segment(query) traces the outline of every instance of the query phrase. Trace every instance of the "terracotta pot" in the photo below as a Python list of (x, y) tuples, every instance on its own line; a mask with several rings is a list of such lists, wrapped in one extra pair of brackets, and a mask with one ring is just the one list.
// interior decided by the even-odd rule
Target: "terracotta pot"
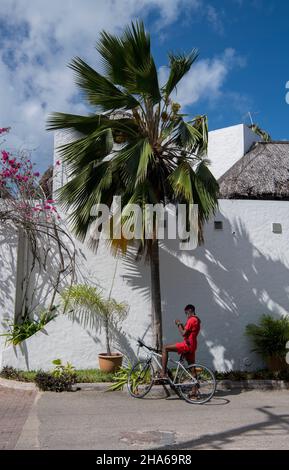
[(99, 364), (100, 370), (101, 370), (108, 373), (116, 372), (121, 366), (122, 365), (123, 355), (119, 353), (112, 353), (112, 355), (108, 355), (107, 353), (100, 353), (98, 356), (99, 360)]
[(272, 356), (267, 358), (267, 365), (269, 370), (273, 372), (277, 372), (285, 369), (288, 368), (288, 364), (286, 362), (285, 358), (276, 356)]

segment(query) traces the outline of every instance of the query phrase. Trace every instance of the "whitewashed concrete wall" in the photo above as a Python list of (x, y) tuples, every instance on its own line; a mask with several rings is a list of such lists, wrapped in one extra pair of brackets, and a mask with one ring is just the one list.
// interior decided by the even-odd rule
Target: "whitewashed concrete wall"
[[(204, 245), (191, 252), (179, 252), (175, 242), (164, 242), (161, 251), (161, 275), (165, 342), (178, 341), (178, 333), (174, 325), (174, 318), (184, 319), (183, 308), (187, 303), (194, 303), (202, 322), (197, 359), (219, 370), (240, 369), (253, 369), (262, 365), (259, 359), (250, 352), (251, 346), (244, 335), (245, 324), (257, 321), (261, 314), (270, 312), (278, 316), (289, 312), (289, 201), (269, 201), (221, 200), (218, 213), (206, 227)], [(48, 334), (37, 333), (37, 337), (26, 340), (29, 368), (48, 368), (56, 357), (73, 362), (78, 367), (95, 367), (97, 354), (104, 349), (103, 337), (96, 328), (87, 332), (79, 325), (61, 317), (46, 327)], [(135, 338), (143, 335), (150, 342), (150, 279), (147, 265), (135, 263), (132, 257), (118, 262), (113, 294), (119, 300), (126, 300), (130, 306), (129, 316), (123, 326), (127, 336), (120, 336), (121, 347), (128, 355), (136, 345)], [(82, 247), (79, 262), (89, 282), (99, 282), (108, 293), (116, 261), (102, 244), (97, 255), (91, 254), (86, 247)], [(23, 368), (26, 363), (25, 355), (10, 348), (3, 352), (3, 363)], [(283, 234), (273, 234), (272, 222), (282, 223)], [(223, 230), (214, 230), (214, 220), (222, 220)]]
[[(0, 226), (0, 334), (4, 332), (5, 328), (5, 324), (4, 320), (8, 318), (13, 320), (14, 316), (15, 300), (16, 271), (17, 269), (17, 234), (11, 229), (9, 229), (5, 226)], [(0, 336), (0, 362), (1, 360), (1, 352), (5, 343), (4, 337)]]
[[(276, 315), (287, 314), (289, 310), (289, 256), (288, 252), (289, 238), (289, 201), (277, 201), (219, 200), (219, 211), (205, 228), (205, 244), (190, 252), (179, 251), (175, 241), (163, 242), (161, 249), (161, 277), (165, 342), (175, 342), (179, 337), (173, 322), (176, 317), (183, 319), (183, 307), (188, 303), (194, 303), (202, 322), (197, 359), (219, 370), (254, 368), (263, 365), (251, 351), (251, 346), (244, 335), (245, 325), (250, 322), (256, 322), (261, 314), (271, 312)], [(25, 342), (24, 349), (7, 347), (3, 353), (2, 364), (22, 368), (50, 368), (52, 360), (59, 357), (64, 361), (71, 361), (77, 367), (95, 367), (97, 354), (104, 349), (103, 335), (96, 327), (86, 330), (80, 325), (66, 318), (60, 317), (46, 327), (47, 334), (39, 333)], [(136, 350), (135, 338), (142, 335), (149, 343), (151, 339), (150, 294), (150, 279), (148, 266), (135, 262), (132, 254), (125, 259), (118, 261), (115, 281), (112, 294), (119, 301), (126, 300), (130, 307), (129, 316), (123, 326), (124, 332), (115, 342), (126, 354), (133, 356), (132, 349)], [(258, 138), (245, 126), (239, 125), (209, 133), (209, 156), (214, 174), (218, 177), (240, 158)], [(105, 292), (109, 292), (117, 262), (102, 243), (96, 255), (92, 254), (86, 246), (77, 242), (77, 262), (79, 279), (102, 286)], [(60, 165), (56, 177), (57, 188), (66, 181), (66, 176)], [(273, 222), (282, 223), (283, 233), (278, 235), (271, 232)], [(217, 232), (214, 228), (214, 220), (222, 220), (224, 229)], [(56, 147), (64, 141), (59, 132), (56, 136)], [(56, 150), (54, 159), (60, 158)], [(9, 272), (6, 268), (6, 276), (9, 281)]]
[[(99, 331), (92, 328), (83, 328), (77, 322), (73, 322), (64, 315), (61, 315), (46, 325), (44, 330), (40, 331), (16, 347), (11, 346), (4, 349), (2, 355), (2, 366), (7, 365), (14, 367), (21, 370), (51, 370), (54, 366), (51, 362), (56, 359), (61, 359), (63, 363), (70, 362), (78, 369), (95, 368), (99, 367), (98, 362), (98, 352), (105, 352), (103, 336)], [(122, 351), (133, 360), (135, 357), (133, 352), (125, 342), (121, 336), (120, 338)]]
[(253, 143), (262, 140), (244, 124), (239, 125), (232, 126), (225, 128), (209, 132), (208, 147), (208, 157), (211, 163), (211, 167), (210, 168), (212, 172), (217, 179), (221, 177), (229, 168), (248, 152)]

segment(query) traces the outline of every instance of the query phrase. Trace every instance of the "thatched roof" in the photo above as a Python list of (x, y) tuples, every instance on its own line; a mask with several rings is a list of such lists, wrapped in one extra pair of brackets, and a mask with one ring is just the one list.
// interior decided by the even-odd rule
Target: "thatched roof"
[(289, 141), (274, 141), (272, 142), (259, 142), (254, 144), (249, 151), (228, 170), (219, 180), (220, 189), (219, 198), (229, 199), (231, 198), (246, 199), (289, 199)]

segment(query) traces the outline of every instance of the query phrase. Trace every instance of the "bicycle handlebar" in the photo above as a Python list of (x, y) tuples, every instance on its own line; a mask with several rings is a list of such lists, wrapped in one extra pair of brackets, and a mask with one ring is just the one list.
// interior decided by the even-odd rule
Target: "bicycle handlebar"
[(147, 345), (146, 345), (139, 337), (137, 341), (140, 347), (144, 347), (151, 351), (158, 353), (161, 353), (161, 351), (157, 350), (157, 349)]

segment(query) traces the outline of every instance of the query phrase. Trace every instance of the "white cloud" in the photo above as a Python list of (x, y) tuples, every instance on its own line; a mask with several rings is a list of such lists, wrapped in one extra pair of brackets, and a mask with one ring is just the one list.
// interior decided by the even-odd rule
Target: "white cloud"
[[(43, 170), (50, 163), (52, 155), (52, 135), (45, 131), (45, 124), (48, 113), (57, 110), (80, 114), (86, 110), (84, 103), (79, 100), (71, 71), (66, 66), (74, 56), (81, 56), (93, 66), (97, 66), (97, 57), (94, 46), (100, 30), (104, 29), (113, 32), (120, 32), (127, 23), (139, 17), (146, 19), (147, 15), (154, 11), (154, 30), (160, 31), (180, 18), (184, 11), (188, 15), (204, 7), (203, 0), (126, 0), (42, 0), (1, 0), (0, 23), (0, 126), (12, 126), (12, 133), (8, 142), (16, 148), (21, 145), (36, 150), (35, 157)], [(199, 61), (192, 72), (187, 76), (179, 92), (178, 98), (186, 104), (192, 104), (207, 93), (217, 94), (221, 87), (229, 70), (228, 59), (223, 58)]]
[(72, 73), (66, 66), (74, 56), (78, 55), (89, 61), (92, 65), (96, 65), (97, 56), (94, 47), (99, 31), (103, 29), (119, 33), (125, 24), (138, 17), (145, 18), (153, 9), (157, 15), (155, 27), (159, 30), (177, 20), (184, 8), (192, 10), (199, 8), (200, 0), (126, 0), (71, 0), (67, 1), (49, 0), (1, 0), (0, 23), (0, 124), (12, 126), (12, 133), (8, 140), (15, 148), (22, 144), (30, 148), (37, 148), (38, 160), (42, 158), (42, 168), (51, 161), (52, 147), (52, 135), (45, 132), (45, 121), (49, 112), (57, 110), (79, 113), (85, 112), (85, 105), (78, 101)]
[[(211, 59), (203, 59), (199, 60), (193, 65), (191, 69), (184, 77), (178, 86), (174, 94), (174, 98), (185, 108), (195, 103), (204, 98), (210, 101), (215, 101), (223, 95), (223, 87), (228, 74), (232, 68), (245, 66), (245, 60), (241, 57), (237, 55), (235, 50), (231, 48), (227, 48), (221, 56)], [(168, 75), (168, 67), (161, 67), (159, 71), (160, 82), (164, 83)]]
[(210, 4), (207, 7), (207, 18), (210, 24), (212, 25), (216, 32), (220, 33), (218, 34), (223, 34), (224, 32), (223, 20), (222, 19), (223, 15), (223, 11), (217, 8)]

